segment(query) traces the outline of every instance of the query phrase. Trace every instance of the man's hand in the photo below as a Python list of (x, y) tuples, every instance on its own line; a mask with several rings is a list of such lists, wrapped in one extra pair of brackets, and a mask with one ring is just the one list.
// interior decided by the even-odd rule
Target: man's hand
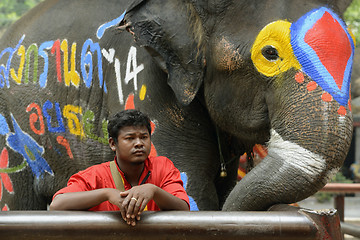
[(155, 194), (160, 188), (152, 184), (142, 184), (144, 185), (134, 186), (130, 190), (119, 193), (122, 200), (122, 204), (118, 205), (120, 209), (121, 214), (124, 220), (130, 225), (135, 226), (136, 220), (140, 220), (140, 215), (144, 210), (149, 201), (153, 199)]

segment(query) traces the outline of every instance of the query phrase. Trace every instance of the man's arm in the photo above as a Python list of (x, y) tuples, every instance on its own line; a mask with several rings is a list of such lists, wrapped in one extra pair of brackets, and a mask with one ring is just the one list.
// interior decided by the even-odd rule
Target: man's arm
[(154, 196), (154, 200), (161, 210), (176, 210), (189, 211), (189, 207), (187, 203), (183, 200), (158, 187), (154, 186), (156, 187), (156, 190)]
[(187, 203), (183, 200), (152, 184), (147, 183), (142, 185), (136, 186), (127, 191), (119, 193), (121, 197), (125, 198), (122, 204), (121, 212), (122, 216), (128, 219), (133, 219), (140, 214), (144, 209), (147, 204), (150, 200), (154, 200), (157, 206), (162, 210), (178, 210), (189, 211), (189, 207)]
[(86, 210), (90, 208), (94, 207), (100, 204), (105, 201), (109, 201), (119, 206), (122, 203), (123, 199), (121, 199), (119, 190), (110, 188), (104, 188), (102, 189), (98, 189), (90, 191), (76, 192), (71, 192), (60, 194), (55, 197), (50, 205), (50, 210)]

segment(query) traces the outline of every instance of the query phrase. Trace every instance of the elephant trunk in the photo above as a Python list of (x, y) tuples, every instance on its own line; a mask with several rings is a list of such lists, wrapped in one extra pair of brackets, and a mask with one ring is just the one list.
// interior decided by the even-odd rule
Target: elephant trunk
[[(331, 176), (338, 171), (343, 161), (330, 167), (325, 158), (317, 154), (311, 152), (289, 141), (284, 141), (276, 131), (272, 129), (268, 152), (268, 156), (241, 180), (231, 193), (224, 205), (222, 210), (229, 211), (241, 211), (266, 210), (271, 206), (277, 203), (294, 203), (314, 194), (325, 185)], [(237, 197), (236, 201), (231, 200)]]
[[(322, 188), (335, 173), (340, 169), (347, 154), (351, 141), (353, 125), (350, 105), (342, 106), (336, 101), (325, 102), (322, 97), (323, 91), (320, 87), (312, 92), (304, 94), (307, 84), (297, 85), (299, 91), (294, 94), (285, 94), (289, 90), (276, 91), (269, 99), (269, 111), (271, 122), (270, 139), (268, 143), (268, 155), (236, 185), (228, 197), (222, 209), (229, 211), (238, 210), (246, 211), (257, 210), (265, 210), (276, 203), (293, 203), (304, 199), (312, 195)], [(287, 83), (285, 88), (295, 89), (297, 83)]]

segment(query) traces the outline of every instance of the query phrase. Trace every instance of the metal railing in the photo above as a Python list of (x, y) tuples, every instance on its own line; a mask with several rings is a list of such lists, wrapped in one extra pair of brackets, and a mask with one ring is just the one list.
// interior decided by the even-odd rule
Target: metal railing
[[(334, 193), (334, 208), (337, 209), (341, 223), (341, 226), (343, 233), (351, 235), (360, 238), (360, 226), (352, 224), (346, 223), (344, 222), (345, 216), (345, 194), (350, 193), (355, 193), (360, 192), (360, 183), (328, 183), (324, 188), (319, 191), (323, 192), (327, 192)], [(359, 206), (360, 208), (360, 204), (359, 202)]]
[(336, 209), (321, 211), (312, 211), (285, 205), (276, 205), (266, 212), (232, 212), (210, 211), (188, 212), (171, 211), (163, 212), (144, 212), (141, 219), (135, 227), (128, 226), (122, 219), (118, 212), (57, 211), (12, 211), (0, 213), (0, 238), (5, 240), (20, 239), (34, 240), (43, 239), (84, 239), (88, 240), (97, 239), (107, 240), (118, 239), (124, 240), (129, 239), (145, 239), (149, 240), (156, 239), (194, 239), (199, 240), (204, 239), (208, 240), (215, 239), (230, 239), (265, 240), (274, 239), (279, 240), (283, 239), (290, 240), (299, 239), (303, 240), (310, 239), (343, 239), (340, 228), (340, 221)]

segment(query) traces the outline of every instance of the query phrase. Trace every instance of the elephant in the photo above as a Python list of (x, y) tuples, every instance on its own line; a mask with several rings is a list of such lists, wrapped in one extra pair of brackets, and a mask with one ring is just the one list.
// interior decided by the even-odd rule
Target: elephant
[[(351, 1), (329, 0), (282, 1), (208, 0), (109, 0), (105, 1), (89, 0), (45, 0), (27, 13), (6, 31), (0, 41), (0, 177), (1, 186), (0, 209), (5, 210), (45, 210), (55, 192), (64, 186), (71, 175), (92, 165), (112, 160), (114, 156), (108, 145), (106, 125), (108, 116), (125, 109), (137, 109), (148, 114), (152, 123), (152, 149), (150, 155), (166, 155), (181, 172), (184, 185), (191, 201), (191, 210), (262, 211), (278, 203), (293, 203), (309, 197), (323, 187), (342, 165), (350, 145), (353, 127), (350, 101), (350, 78), (355, 45), (353, 37), (341, 17)], [(252, 164), (251, 152), (255, 144), (267, 145), (268, 155), (257, 165)], [(246, 152), (248, 157), (249, 172), (237, 183), (237, 170), (240, 156)]]

